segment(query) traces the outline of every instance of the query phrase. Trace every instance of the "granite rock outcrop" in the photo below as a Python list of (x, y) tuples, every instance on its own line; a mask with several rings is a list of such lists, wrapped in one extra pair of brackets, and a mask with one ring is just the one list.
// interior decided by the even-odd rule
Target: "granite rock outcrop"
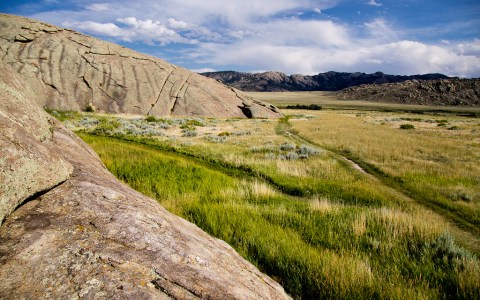
[(342, 99), (353, 100), (362, 100), (379, 102), (441, 106), (480, 106), (480, 79), (464, 79), (452, 78), (447, 79), (423, 81), (417, 80), (409, 80), (401, 83), (375, 84), (362, 85), (357, 87), (352, 87), (339, 92), (338, 97)]
[[(112, 113), (126, 113), (159, 116), (187, 116), (232, 117), (243, 118), (248, 110), (242, 105), (246, 98), (243, 93), (234, 91), (218, 82), (169, 63), (158, 58), (142, 54), (118, 45), (100, 40), (71, 30), (61, 28), (38, 21), (12, 15), (0, 14), (0, 60), (22, 75), (33, 88), (45, 97), (39, 98), (39, 104), (53, 109), (68, 110), (97, 110)], [(281, 116), (274, 106), (262, 103), (253, 105), (255, 113), (251, 116), (261, 118), (273, 118)]]

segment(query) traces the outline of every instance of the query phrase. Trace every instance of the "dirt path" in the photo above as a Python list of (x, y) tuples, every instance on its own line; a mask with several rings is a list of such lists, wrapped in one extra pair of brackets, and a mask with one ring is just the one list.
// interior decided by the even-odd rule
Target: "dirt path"
[(385, 183), (383, 179), (376, 174), (369, 172), (360, 166), (359, 164), (340, 153), (326, 149), (304, 138), (295, 131), (288, 122), (279, 122), (276, 129), (277, 134), (285, 136), (295, 142), (305, 144), (315, 148), (321, 151), (329, 153), (345, 161), (350, 165), (352, 169), (357, 171), (373, 179), (389, 189), (390, 193), (399, 197), (410, 204), (415, 208), (427, 211), (433, 214), (442, 220), (448, 225), (448, 229), (460, 245), (466, 248), (479, 257), (480, 257), (480, 237), (474, 233), (471, 232), (460, 227), (452, 220), (440, 213), (420, 203), (413, 198), (407, 195), (401, 190), (395, 187)]

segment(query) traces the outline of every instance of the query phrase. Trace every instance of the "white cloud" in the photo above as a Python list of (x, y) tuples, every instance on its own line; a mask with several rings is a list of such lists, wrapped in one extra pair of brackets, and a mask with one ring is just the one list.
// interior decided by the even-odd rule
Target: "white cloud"
[(108, 11), (109, 9), (109, 4), (107, 3), (94, 3), (87, 6), (86, 9), (89, 10), (97, 12)]
[(169, 18), (168, 21), (168, 26), (173, 29), (186, 29), (190, 27), (186, 22), (182, 21), (176, 20), (173, 18)]
[(66, 27), (71, 27), (76, 28), (79, 30), (93, 34), (96, 34), (104, 36), (115, 37), (120, 37), (125, 35), (124, 31), (116, 25), (112, 23), (101, 23), (90, 21), (83, 22), (66, 22), (64, 23)]
[[(382, 71), (386, 73), (405, 74), (440, 72), (450, 75), (480, 76), (480, 44), (478, 40), (472, 41), (441, 43), (410, 41), (421, 33), (397, 28), (387, 17), (371, 19), (358, 25), (345, 20), (330, 18), (322, 12), (337, 5), (341, 0), (211, 0), (207, 1), (179, 0), (174, 1), (162, 0), (151, 1), (143, 0), (132, 1), (122, 0), (81, 0), (87, 9), (71, 11), (51, 11), (37, 14), (32, 17), (83, 31), (95, 35), (107, 36), (116, 41), (142, 42), (149, 45), (188, 44), (189, 48), (176, 47), (175, 52), (184, 62), (188, 58), (195, 66), (220, 69), (235, 66), (253, 70), (276, 70), (288, 73), (314, 74), (325, 71), (358, 71), (369, 72)], [(366, 0), (362, 2), (374, 6), (382, 6), (379, 0)], [(296, 16), (308, 12), (314, 15), (315, 19)], [(158, 53), (157, 49), (150, 52)]]
[(440, 46), (428, 45), (418, 42), (404, 40), (396, 42), (380, 44), (370, 44), (365, 40), (361, 46), (353, 43), (343, 48), (315, 46), (302, 47), (273, 45), (269, 43), (253, 44), (247, 41), (227, 45), (211, 44), (204, 44), (196, 54), (197, 60), (216, 65), (229, 65), (234, 64), (247, 66), (253, 69), (280, 70), (288, 74), (315, 74), (328, 71), (344, 71), (349, 72), (356, 71), (371, 72), (382, 71), (386, 73), (407, 75), (429, 73), (441, 73), (453, 76), (470, 77), (480, 73), (480, 66), (478, 56), (461, 54), (466, 49), (470, 49), (478, 55), (480, 50), (473, 45), (462, 45), (462, 50), (444, 48)]
[(157, 43), (162, 44), (166, 44), (175, 42), (186, 43), (195, 43), (195, 41), (184, 38), (176, 32), (157, 21), (147, 20), (140, 20), (134, 17), (129, 17), (125, 18), (120, 18), (116, 20), (122, 27), (112, 23), (102, 23), (90, 21), (80, 22), (64, 22), (63, 25), (67, 27), (71, 27), (88, 33), (111, 37), (115, 37), (121, 40), (130, 42), (137, 41), (141, 41), (149, 45), (153, 45)]
[(480, 39), (475, 39), (471, 42), (458, 44), (456, 47), (457, 52), (462, 55), (474, 56), (478, 58), (480, 58)]
[(382, 6), (382, 4), (377, 2), (375, 1), (377, 0), (370, 0), (367, 4), (371, 6), (378, 6), (376, 7)]

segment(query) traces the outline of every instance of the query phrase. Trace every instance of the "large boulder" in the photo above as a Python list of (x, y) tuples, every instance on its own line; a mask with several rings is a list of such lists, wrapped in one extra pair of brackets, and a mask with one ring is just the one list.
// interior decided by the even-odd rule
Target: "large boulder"
[[(213, 79), (208, 78), (171, 64), (152, 56), (144, 55), (118, 45), (99, 40), (86, 35), (22, 17), (0, 14), (0, 56), (2, 61), (24, 76), (34, 89), (47, 96), (39, 99), (41, 105), (54, 109), (73, 110), (95, 109), (113, 113), (128, 113), (161, 116), (175, 115), (180, 116), (239, 117), (245, 117), (241, 97), (227, 87)], [(279, 113), (267, 105), (256, 108), (260, 113), (258, 117), (268, 118), (279, 117)]]
[(40, 108), (28, 83), (12, 70), (0, 64), (0, 185), (1, 197), (0, 208), (5, 219), (0, 228), (0, 299), (9, 299), (222, 299), (289, 299), (280, 286), (243, 259), (225, 242), (211, 237), (194, 225), (168, 212), (155, 201), (131, 189), (117, 180), (105, 168), (95, 153), (83, 142)]

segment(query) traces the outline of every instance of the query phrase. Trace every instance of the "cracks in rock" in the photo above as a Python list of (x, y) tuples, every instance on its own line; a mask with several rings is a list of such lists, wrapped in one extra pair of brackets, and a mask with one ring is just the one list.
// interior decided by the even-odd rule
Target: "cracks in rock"
[(177, 283), (166, 278), (155, 269), (153, 270), (158, 277), (150, 281), (154, 286), (157, 289), (169, 296), (175, 299), (185, 299), (187, 300), (202, 299), (205, 297), (192, 289), (187, 288), (182, 286)]
[[(60, 44), (62, 48), (61, 52), (58, 66), (58, 70), (59, 74), (63, 73), (62, 72), (61, 70), (65, 56), (66, 47), (62, 40), (62, 42)], [(64, 88), (65, 84), (65, 77), (60, 75), (60, 83)]]
[(157, 62), (155, 60), (155, 63), (157, 66), (158, 67), (162, 70), (164, 71), (168, 71), (166, 69)]
[(10, 214), (5, 216), (1, 221), (0, 219), (0, 224), (3, 224), (6, 219), (13, 213), (17, 210), (19, 209), (26, 204), (32, 201), (37, 200), (42, 196), (47, 193), (63, 184), (68, 181), (68, 178), (54, 185), (53, 186), (37, 192), (28, 197), (24, 200), (19, 203)]
[(92, 88), (89, 83), (86, 79), (84, 75), (80, 77), (85, 84), (86, 84), (88, 88), (92, 90)]
[(52, 83), (48, 83), (46, 82), (44, 77), (42, 75), (41, 78), (44, 84), (48, 86), (49, 86), (54, 89), (59, 93), (61, 94), (60, 90)]
[(5, 53), (3, 57), (2, 56), (2, 60), (4, 60), (4, 58), (9, 56), (10, 53), (9, 52), (13, 47), (14, 43), (11, 43), (7, 48), (5, 51)]
[(98, 71), (102, 72), (98, 67), (89, 60), (83, 55), (80, 55), (90, 66)]
[(14, 42), (24, 43), (24, 44), (32, 42), (35, 38), (35, 37), (32, 38), (30, 37), (26, 34), (19, 34), (14, 38)]
[[(112, 76), (109, 73), (102, 69), (102, 70), (87, 58), (84, 55), (80, 54), (80, 57), (84, 59), (87, 63), (89, 65), (96, 70), (103, 73), (104, 74), (108, 76)], [(126, 88), (127, 87), (117, 82), (115, 79), (111, 78), (111, 81), (116, 85), (119, 87), (124, 88)]]
[(75, 40), (71, 37), (68, 37), (66, 38), (73, 42), (77, 44), (90, 49), (91, 47), (90, 45), (84, 44), (80, 42)]
[(173, 104), (170, 110), (170, 114), (172, 115), (175, 108), (179, 100), (180, 99), (184, 97), (179, 97), (180, 92), (181, 92), (185, 85), (187, 85), (186, 89), (185, 90), (185, 95), (187, 88), (188, 90), (188, 81), (190, 77), (193, 74), (189, 74), (186, 79), (184, 83), (182, 85), (178, 91)]
[[(152, 104), (148, 111), (146, 115), (149, 115), (151, 111), (157, 104), (160, 100), (161, 95), (164, 88), (168, 80), (172, 73), (173, 73), (174, 69), (169, 72), (169, 73), (166, 77), (160, 89), (158, 94), (157, 99), (154, 104)], [(166, 70), (161, 67), (159, 66), (160, 69), (164, 70)]]
[[(111, 96), (103, 89), (99, 87), (99, 90), (103, 92), (106, 96), (116, 103), (117, 103), (118, 106), (118, 104), (117, 100)], [(120, 108), (120, 105), (119, 106)]]

